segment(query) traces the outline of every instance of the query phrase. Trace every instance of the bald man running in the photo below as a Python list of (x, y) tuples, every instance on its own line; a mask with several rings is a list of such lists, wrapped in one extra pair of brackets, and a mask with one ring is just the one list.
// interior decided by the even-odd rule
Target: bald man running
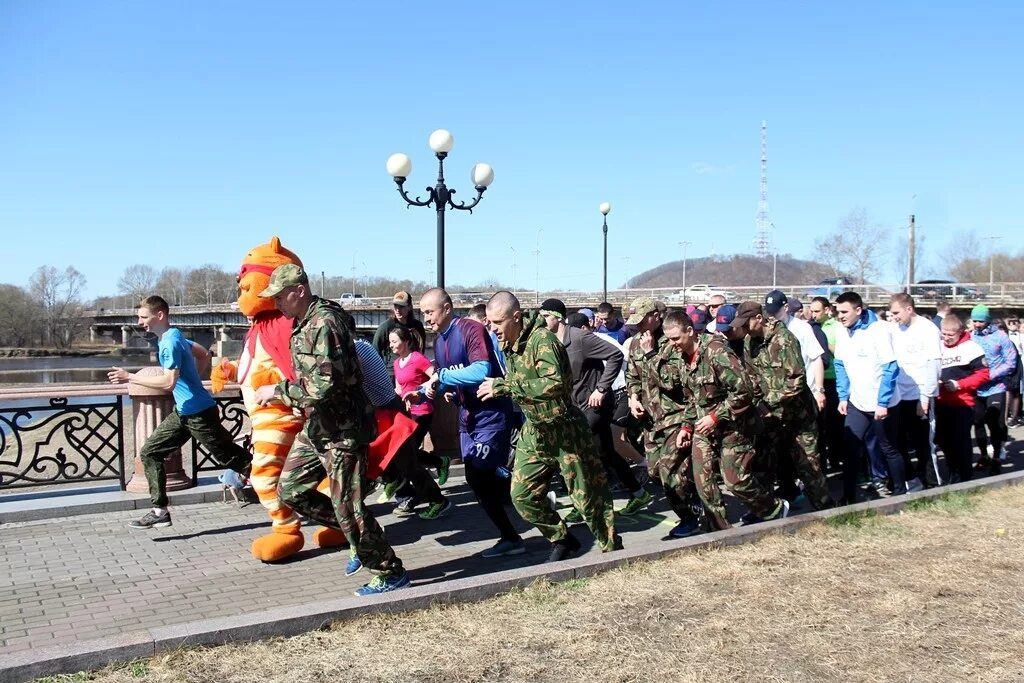
[(494, 295), (487, 304), (487, 316), (506, 356), (506, 377), (485, 380), (480, 386), (477, 396), (486, 401), (509, 397), (521, 407), (527, 419), (516, 445), (512, 479), (512, 502), (525, 520), (535, 525), (553, 545), (549, 562), (565, 559), (580, 550), (580, 543), (568, 530), (562, 519), (549, 507), (546, 495), (552, 475), (560, 471), (566, 482), (574, 508), (580, 512), (603, 552), (620, 549), (622, 544), (614, 529), (612, 498), (606, 474), (584, 416), (573, 400), (573, 379), (566, 350), (536, 312), (522, 312), (518, 299), (512, 293), (502, 291)]

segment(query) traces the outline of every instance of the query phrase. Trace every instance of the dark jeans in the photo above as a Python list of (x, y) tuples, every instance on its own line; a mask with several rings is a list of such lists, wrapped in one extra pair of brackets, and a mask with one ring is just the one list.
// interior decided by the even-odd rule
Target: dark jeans
[(975, 436), (982, 460), (988, 459), (987, 450), (990, 436), (994, 455), (997, 459), (1001, 454), (1004, 443), (1008, 436), (1008, 432), (1004, 417), (1006, 408), (1006, 393), (1002, 392), (986, 397), (976, 396), (974, 411), (974, 426)]
[(140, 453), (148, 483), (152, 503), (154, 507), (167, 507), (165, 460), (169, 455), (194, 438), (208, 450), (215, 461), (221, 466), (240, 472), (250, 467), (253, 455), (234, 441), (230, 433), (222, 424), (217, 406), (192, 415), (183, 416), (176, 410), (165, 418), (145, 442)]
[(432, 412), (424, 415), (417, 415), (411, 416), (417, 424), (416, 429), (410, 438), (411, 441), (417, 445), (419, 461), (426, 467), (431, 468), (439, 468), (442, 464), (441, 456), (434, 452), (427, 452), (422, 449), (423, 442), (430, 429), (434, 415)]
[(522, 539), (510, 520), (505, 506), (511, 504), (511, 478), (501, 477), (493, 470), (485, 468), (479, 468), (470, 463), (465, 463), (465, 470), (466, 480), (482, 509), (498, 530), (502, 540), (518, 541)]
[[(939, 486), (939, 480), (932, 442), (931, 423), (932, 413), (923, 417), (918, 415), (919, 399), (902, 401), (899, 405), (899, 417), (900, 427), (897, 445), (904, 459), (906, 476), (919, 478), (928, 487)], [(911, 449), (916, 454), (917, 460), (916, 467), (912, 462), (910, 456)], [(931, 411), (935, 409), (932, 401)]]
[(826, 401), (825, 409), (818, 412), (820, 460), (824, 471), (826, 464), (829, 468), (835, 470), (840, 467), (843, 456), (843, 442), (844, 416), (838, 412), (839, 401), (835, 379), (824, 379), (824, 386)]
[(949, 483), (968, 482), (972, 477), (973, 447), (971, 436), (971, 429), (974, 422), (974, 409), (968, 406), (948, 405), (936, 402), (935, 409), (935, 443), (943, 452), (949, 473)]
[(611, 427), (614, 408), (607, 399), (604, 406), (598, 410), (588, 407), (582, 409), (589, 428), (596, 438), (603, 465), (609, 476), (613, 474), (624, 487), (632, 494), (637, 492), (642, 488), (635, 476), (630, 466), (615, 450)]
[(876, 420), (873, 413), (862, 411), (849, 404), (844, 426), (843, 498), (848, 502), (856, 501), (857, 481), (867, 442), (873, 442), (888, 465), (891, 489), (895, 494), (906, 493), (906, 485), (902, 455), (896, 446), (899, 428), (899, 416), (897, 407), (889, 409), (887, 417), (881, 420)]

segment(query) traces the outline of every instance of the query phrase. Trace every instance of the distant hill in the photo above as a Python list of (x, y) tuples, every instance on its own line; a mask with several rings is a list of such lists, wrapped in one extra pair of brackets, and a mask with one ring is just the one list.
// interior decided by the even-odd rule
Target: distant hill
[[(760, 286), (772, 284), (773, 262), (771, 258), (763, 259), (747, 254), (686, 259), (686, 285), (706, 283), (722, 287)], [(825, 278), (836, 276), (833, 270), (824, 264), (795, 258), (787, 254), (778, 256), (777, 263), (776, 283), (780, 286), (814, 284)], [(683, 262), (679, 260), (666, 263), (639, 274), (628, 281), (625, 287), (634, 288), (682, 287), (683, 275)]]

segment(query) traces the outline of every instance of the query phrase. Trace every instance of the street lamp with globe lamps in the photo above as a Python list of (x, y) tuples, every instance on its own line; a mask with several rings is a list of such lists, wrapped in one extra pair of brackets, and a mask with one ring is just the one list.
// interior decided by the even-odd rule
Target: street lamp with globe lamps
[(607, 216), (611, 210), (611, 206), (609, 202), (604, 202), (599, 205), (599, 210), (603, 216), (603, 293), (603, 297), (602, 302), (608, 302), (607, 273), (607, 239), (608, 233)]
[(400, 153), (392, 154), (387, 161), (386, 168), (397, 184), (399, 193), (409, 206), (434, 206), (437, 214), (437, 286), (443, 289), (445, 280), (444, 243), (445, 213), (446, 208), (470, 211), (480, 202), (483, 194), (493, 181), (494, 173), (490, 165), (483, 163), (474, 164), (471, 173), (471, 179), (477, 192), (476, 197), (469, 203), (455, 203), (452, 198), (456, 191), (445, 184), (443, 163), (455, 143), (452, 135), (448, 130), (438, 129), (431, 134), (428, 143), (439, 162), (439, 167), (437, 181), (435, 187), (427, 187), (428, 198), (422, 201), (418, 195), (414, 200), (404, 190), (404, 184), (412, 169), (412, 163), (407, 155)]

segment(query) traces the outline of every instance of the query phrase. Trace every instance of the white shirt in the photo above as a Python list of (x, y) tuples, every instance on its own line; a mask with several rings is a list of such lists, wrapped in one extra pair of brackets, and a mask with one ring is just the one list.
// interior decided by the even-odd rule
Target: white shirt
[[(878, 409), (878, 396), (882, 374), (882, 366), (897, 360), (893, 349), (891, 326), (881, 321), (877, 321), (865, 328), (856, 329), (851, 337), (848, 329), (840, 329), (837, 333), (835, 359), (842, 362), (849, 380), (849, 403), (854, 407), (864, 412), (873, 413)], [(887, 407), (897, 406), (901, 399), (898, 381), (897, 386)]]
[(623, 355), (624, 361), (618, 375), (611, 386), (613, 392), (626, 388), (625, 372), (628, 358), (627, 352), (622, 345), (612, 336), (605, 333), (595, 332), (594, 334), (599, 338), (615, 346)]
[(900, 371), (897, 380), (902, 401), (918, 400), (922, 397), (934, 397), (938, 395), (938, 378), (941, 371), (942, 345), (941, 334), (933, 322), (919, 315), (913, 315), (909, 326), (903, 326), (892, 322), (891, 327), (893, 348)]
[(824, 351), (817, 339), (810, 324), (805, 320), (789, 315), (785, 323), (787, 328), (798, 340), (805, 369), (806, 380), (810, 386), (812, 379), (810, 366), (817, 359), (823, 355)]

